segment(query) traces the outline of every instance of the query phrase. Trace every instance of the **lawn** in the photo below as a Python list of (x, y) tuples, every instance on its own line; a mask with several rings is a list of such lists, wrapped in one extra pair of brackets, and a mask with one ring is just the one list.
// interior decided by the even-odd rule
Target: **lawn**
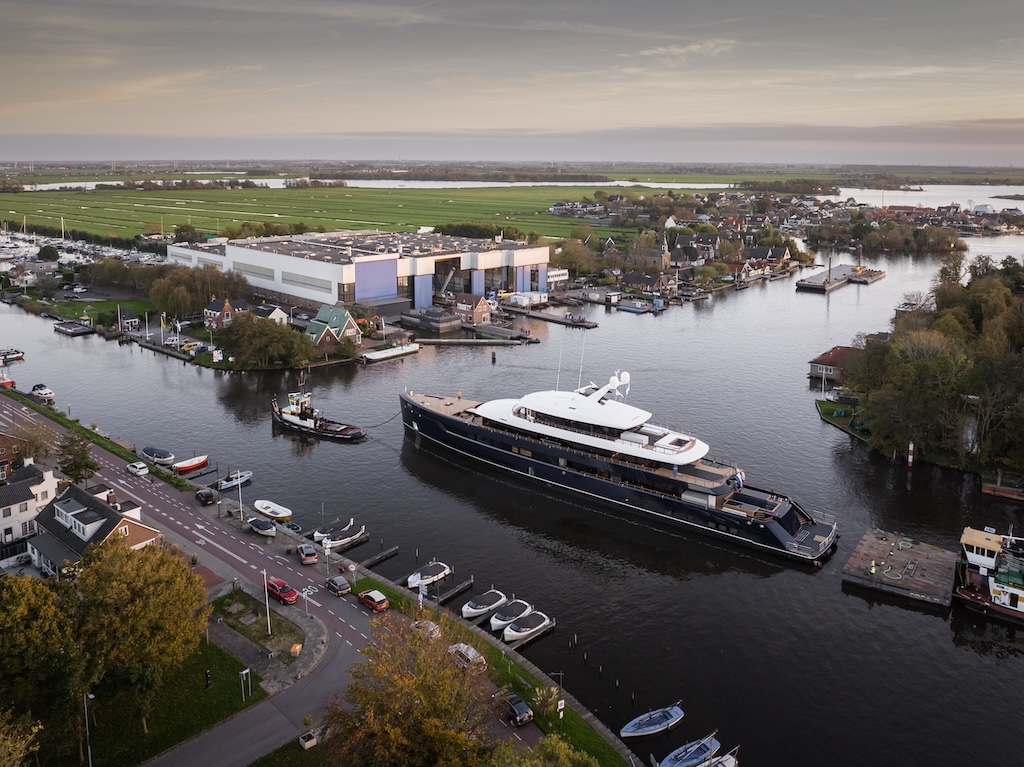
[[(302, 644), (305, 640), (304, 632), (296, 625), (273, 610), (270, 611), (271, 635), (267, 634), (266, 605), (243, 591), (233, 591), (213, 602), (214, 613), (225, 621), (233, 629), (261, 647), (265, 647), (275, 652), (277, 658), (286, 664), (295, 661), (290, 651), (293, 644)], [(291, 607), (302, 610), (301, 600)]]
[[(253, 673), (251, 695), (243, 703), (239, 675), (244, 667), (224, 650), (203, 640), (198, 650), (186, 660), (182, 667), (168, 674), (148, 718), (149, 734), (144, 736), (136, 708), (129, 696), (124, 694), (107, 697), (99, 690), (89, 707), (93, 764), (97, 767), (133, 767), (198, 734), (267, 696), (259, 684), (260, 678)], [(210, 671), (211, 687), (206, 689), (206, 672)]]

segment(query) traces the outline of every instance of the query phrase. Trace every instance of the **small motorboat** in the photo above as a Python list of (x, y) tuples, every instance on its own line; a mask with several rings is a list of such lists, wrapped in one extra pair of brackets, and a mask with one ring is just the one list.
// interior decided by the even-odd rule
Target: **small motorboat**
[(348, 534), (339, 538), (325, 538), (320, 541), (321, 544), (326, 551), (347, 546), (365, 535), (365, 524), (359, 530)]
[(179, 474), (187, 473), (201, 468), (207, 464), (209, 459), (209, 455), (196, 456), (190, 459), (183, 460), (172, 464), (172, 469)]
[(190, 471), (196, 471), (196, 469), (201, 469), (210, 462), (210, 456), (197, 456), (194, 458), (189, 458), (171, 465), (171, 468), (175, 470), (178, 474), (186, 474)]
[(226, 477), (219, 479), (216, 483), (216, 490), (221, 491), (235, 488), (250, 482), (253, 474), (251, 471), (243, 470), (230, 472)]
[(35, 396), (43, 399), (52, 400), (55, 398), (55, 393), (44, 384), (40, 383), (33, 386), (30, 393)]
[(717, 730), (704, 738), (687, 743), (673, 751), (661, 761), (657, 763), (652, 754), (652, 763), (660, 767), (704, 767), (718, 751), (721, 744), (716, 738)]
[(253, 506), (255, 510), (264, 516), (276, 522), (286, 522), (290, 521), (292, 513), (290, 509), (272, 501), (258, 499), (253, 502)]
[(534, 608), (531, 604), (521, 599), (513, 599), (500, 607), (490, 619), (490, 627), (492, 631), (498, 631), (503, 629), (510, 624), (532, 612)]
[(0, 363), (4, 364), (10, 362), (23, 360), (25, 355), (23, 351), (12, 348), (7, 348), (5, 349), (0, 349)]
[(143, 448), (141, 452), (144, 459), (154, 464), (161, 465), (173, 465), (175, 457), (172, 452), (159, 448), (148, 446)]
[(291, 521), (283, 523), (283, 527), (297, 534), (301, 534), (302, 530), (301, 526)]
[(684, 713), (680, 706), (681, 700), (671, 705), (650, 711), (635, 718), (626, 724), (620, 731), (620, 738), (649, 736), (668, 731), (682, 722)]
[(541, 611), (533, 611), (522, 617), (517, 619), (503, 629), (502, 639), (507, 643), (517, 642), (531, 638), (548, 629), (554, 625), (554, 620)]
[(482, 594), (475, 596), (462, 607), (462, 616), (466, 619), (475, 619), (503, 605), (508, 601), (508, 597), (502, 592), (496, 589), (492, 589)]
[(434, 560), (415, 571), (407, 578), (407, 586), (410, 588), (416, 588), (420, 586), (428, 586), (451, 575), (453, 571), (451, 567), (445, 563)]
[(339, 530), (330, 529), (325, 531), (320, 529), (314, 531), (311, 535), (312, 538), (315, 542), (320, 543), (326, 538), (338, 537), (350, 530), (354, 524), (354, 519), (351, 517), (349, 523), (343, 528)]
[(0, 370), (0, 388), (16, 388), (16, 382), (12, 379), (8, 378), (4, 372), (5, 371)]
[(258, 534), (271, 538), (276, 537), (277, 529), (273, 522), (263, 517), (258, 517), (254, 516), (247, 519), (248, 526)]

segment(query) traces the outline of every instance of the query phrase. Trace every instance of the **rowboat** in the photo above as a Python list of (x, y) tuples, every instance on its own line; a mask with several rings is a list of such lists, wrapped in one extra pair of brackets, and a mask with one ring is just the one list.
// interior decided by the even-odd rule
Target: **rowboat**
[(183, 460), (172, 464), (172, 468), (179, 474), (187, 473), (203, 467), (208, 463), (209, 455), (196, 456), (190, 459)]
[(349, 522), (345, 527), (338, 530), (331, 529), (327, 530), (317, 529), (311, 535), (313, 540), (318, 543), (335, 536), (339, 536), (351, 529), (354, 524), (354, 518), (350, 518)]
[(255, 510), (264, 516), (276, 522), (286, 522), (290, 520), (292, 513), (290, 509), (274, 502), (269, 500), (258, 499), (254, 501), (253, 506)]
[(631, 737), (639, 737), (653, 735), (667, 731), (682, 722), (684, 713), (680, 706), (681, 700), (668, 706), (650, 711), (635, 718), (626, 724), (620, 731), (620, 737), (624, 738)]

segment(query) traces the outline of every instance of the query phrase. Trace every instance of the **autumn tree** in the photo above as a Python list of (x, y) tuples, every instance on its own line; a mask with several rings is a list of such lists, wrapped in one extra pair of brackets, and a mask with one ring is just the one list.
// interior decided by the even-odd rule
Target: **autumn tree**
[(494, 717), (484, 676), (457, 666), (447, 652), (448, 642), (442, 638), (434, 639), (415, 632), (406, 617), (386, 612), (373, 620), (374, 639), (362, 651), (364, 658), (350, 669), (351, 682), (342, 700), (337, 698), (328, 705), (323, 720), (327, 734), (323, 757), (327, 767), (346, 767), (355, 764), (371, 767), (484, 767), (494, 748), (489, 729)]
[(533, 749), (517, 748), (510, 742), (501, 743), (496, 748), (486, 767), (600, 767), (596, 758), (584, 752), (574, 750), (568, 742), (553, 734), (549, 734), (542, 739), (538, 747)]
[(11, 430), (12, 436), (24, 440), (25, 444), (23, 451), (23, 455), (38, 461), (47, 457), (51, 454), (51, 446), (56, 440), (56, 434), (42, 419), (18, 422)]
[(37, 733), (41, 730), (41, 725), (24, 716), (16, 716), (12, 710), (1, 708), (0, 713), (0, 767), (27, 767), (30, 763), (30, 758), (39, 748), (36, 738)]
[(308, 336), (287, 326), (246, 312), (236, 315), (228, 329), (222, 335), (223, 347), (230, 355), (235, 357), (243, 366), (258, 369), (268, 368), (274, 363), (279, 363), (285, 367), (298, 368), (317, 355), (316, 350)]
[(91, 451), (91, 443), (81, 434), (73, 429), (66, 432), (62, 438), (58, 447), (58, 468), (70, 479), (76, 484), (80, 483), (89, 478), (99, 469), (99, 464), (93, 457)]

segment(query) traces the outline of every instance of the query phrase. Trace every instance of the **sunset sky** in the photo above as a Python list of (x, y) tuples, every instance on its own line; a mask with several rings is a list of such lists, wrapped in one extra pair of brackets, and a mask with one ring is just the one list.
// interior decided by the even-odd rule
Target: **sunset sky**
[(326, 0), (5, 0), (0, 20), (0, 67), (7, 85), (0, 107), (0, 160), (286, 158), (348, 159), (856, 163), (1024, 166), (1024, 1), (872, 0), (844, 4), (819, 0), (587, 0), (437, 0), (367, 3)]

